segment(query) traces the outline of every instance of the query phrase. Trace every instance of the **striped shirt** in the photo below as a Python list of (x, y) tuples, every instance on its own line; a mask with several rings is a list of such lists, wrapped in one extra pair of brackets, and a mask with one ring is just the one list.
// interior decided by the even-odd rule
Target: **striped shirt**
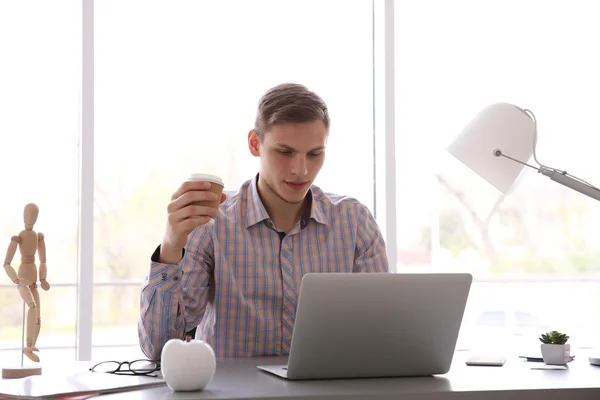
[(199, 226), (190, 234), (181, 260), (176, 264), (157, 263), (161, 247), (156, 249), (151, 259), (150, 271), (143, 284), (141, 294), (141, 306), (138, 330), (141, 349), (150, 359), (159, 360), (164, 343), (171, 338), (184, 338), (187, 332), (196, 328), (196, 338), (210, 343), (217, 357), (240, 357), (278, 355), (288, 355), (300, 285), (303, 274), (310, 272), (389, 272), (385, 244), (377, 224), (368, 208), (353, 198), (325, 193), (314, 184), (308, 193), (311, 202), (304, 217), (287, 233), (277, 230), (268, 215), (257, 192), (257, 177), (243, 184), (238, 192), (229, 194), (221, 205), (215, 224)]

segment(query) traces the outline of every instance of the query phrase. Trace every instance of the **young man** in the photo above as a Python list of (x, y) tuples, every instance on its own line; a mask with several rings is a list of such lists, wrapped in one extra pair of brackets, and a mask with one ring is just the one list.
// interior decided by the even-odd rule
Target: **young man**
[[(238, 357), (289, 354), (297, 300), (302, 276), (309, 272), (389, 272), (385, 246), (381, 233), (372, 215), (366, 207), (353, 198), (325, 193), (313, 183), (323, 165), (330, 121), (326, 105), (319, 96), (299, 84), (281, 84), (271, 89), (260, 99), (254, 128), (248, 133), (248, 145), (251, 155), (260, 158), (259, 174), (241, 186), (238, 192), (222, 195), (220, 209), (189, 205), (194, 201), (214, 199), (216, 195), (208, 191), (210, 184), (203, 182), (186, 182), (173, 194), (168, 209), (168, 222), (163, 242), (152, 255), (149, 275), (145, 280), (141, 294), (141, 313), (138, 327), (141, 348), (147, 357), (158, 361), (164, 344), (171, 338), (182, 338), (197, 327), (196, 337), (210, 343), (217, 357)], [(216, 222), (208, 225), (209, 217), (217, 215)]]

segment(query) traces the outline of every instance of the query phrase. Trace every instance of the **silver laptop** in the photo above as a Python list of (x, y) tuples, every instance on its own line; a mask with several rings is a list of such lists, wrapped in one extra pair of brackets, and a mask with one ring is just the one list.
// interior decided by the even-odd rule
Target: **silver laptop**
[(472, 275), (464, 273), (308, 273), (302, 279), (289, 357), (287, 365), (260, 365), (259, 369), (287, 379), (318, 379), (427, 376), (446, 373), (450, 368), (472, 281)]

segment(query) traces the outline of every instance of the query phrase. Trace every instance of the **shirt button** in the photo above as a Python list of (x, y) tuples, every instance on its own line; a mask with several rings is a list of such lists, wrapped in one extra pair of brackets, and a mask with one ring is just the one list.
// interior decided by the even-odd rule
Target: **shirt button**
[(179, 276), (175, 275), (177, 276), (174, 276), (173, 280), (176, 281), (180, 280), (179, 279)]

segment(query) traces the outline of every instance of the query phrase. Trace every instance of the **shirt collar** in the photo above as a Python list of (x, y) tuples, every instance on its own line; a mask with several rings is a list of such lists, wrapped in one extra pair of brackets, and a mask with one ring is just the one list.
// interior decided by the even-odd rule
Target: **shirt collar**
[(258, 173), (250, 183), (247, 194), (248, 193), (246, 201), (247, 205), (246, 222), (246, 228), (250, 228), (249, 227), (259, 223), (264, 220), (268, 220), (269, 216), (262, 202), (258, 193), (257, 183), (258, 181)]
[[(246, 229), (265, 220), (269, 220), (270, 218), (259, 196), (257, 186), (259, 174), (257, 174), (248, 187), (248, 195), (246, 201), (247, 205), (246, 222)], [(316, 222), (327, 225), (327, 220), (325, 217), (325, 213), (320, 202), (315, 200), (315, 195), (322, 192), (314, 186), (309, 189), (308, 195), (309, 197), (309, 205), (302, 216), (300, 223), (301, 230), (307, 226), (310, 219), (314, 219)]]

